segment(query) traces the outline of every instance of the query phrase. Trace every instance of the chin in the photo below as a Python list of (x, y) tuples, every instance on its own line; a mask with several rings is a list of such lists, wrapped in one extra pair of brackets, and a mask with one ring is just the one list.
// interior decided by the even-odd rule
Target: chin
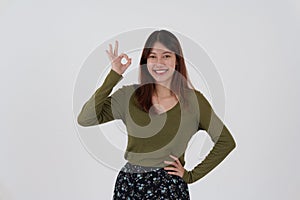
[(153, 76), (152, 76), (156, 82), (157, 83), (163, 83), (170, 80), (171, 78), (172, 80), (172, 75), (171, 75), (167, 77), (161, 77), (161, 78)]

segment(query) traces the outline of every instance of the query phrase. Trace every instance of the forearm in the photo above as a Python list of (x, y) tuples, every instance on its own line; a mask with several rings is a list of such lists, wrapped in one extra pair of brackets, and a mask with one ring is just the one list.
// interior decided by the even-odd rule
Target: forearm
[(200, 179), (210, 172), (212, 170), (224, 160), (227, 156), (236, 146), (236, 144), (232, 136), (226, 127), (224, 125), (224, 127), (220, 136), (218, 140), (215, 144), (211, 151), (209, 153), (204, 160), (190, 171), (185, 170), (183, 177), (184, 180), (188, 183), (192, 183)]
[(78, 123), (83, 126), (91, 126), (103, 123), (107, 121), (113, 120), (114, 118), (111, 111), (111, 99), (109, 96), (113, 88), (123, 77), (119, 74), (112, 70), (111, 69), (103, 83), (95, 92), (88, 101), (84, 104), (82, 109), (77, 118)]

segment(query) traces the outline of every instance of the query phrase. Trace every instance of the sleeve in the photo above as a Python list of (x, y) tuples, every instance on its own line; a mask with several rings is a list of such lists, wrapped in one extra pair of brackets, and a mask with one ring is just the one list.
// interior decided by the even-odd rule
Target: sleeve
[(105, 79), (103, 83), (90, 98), (83, 106), (77, 118), (78, 124), (82, 126), (91, 126), (101, 124), (116, 119), (122, 119), (124, 111), (122, 107), (122, 101), (124, 97), (124, 86), (116, 91), (110, 96), (109, 96), (114, 86), (124, 77), (111, 69)]
[(230, 132), (214, 111), (211, 106), (207, 100), (202, 94), (203, 93), (198, 93), (199, 98), (198, 98), (200, 113), (200, 118), (199, 123), (198, 130), (205, 130), (209, 135), (211, 139), (214, 143), (214, 146), (204, 160), (195, 167), (190, 171), (184, 170), (183, 180), (189, 184), (195, 182), (203, 177), (216, 167), (219, 163), (223, 161), (228, 154), (237, 146)]

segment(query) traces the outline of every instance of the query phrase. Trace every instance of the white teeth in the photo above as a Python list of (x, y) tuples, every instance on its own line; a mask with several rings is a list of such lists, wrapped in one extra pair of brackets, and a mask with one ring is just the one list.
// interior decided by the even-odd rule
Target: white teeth
[(169, 70), (166, 70), (168, 69), (164, 70), (154, 70), (156, 73), (161, 74)]

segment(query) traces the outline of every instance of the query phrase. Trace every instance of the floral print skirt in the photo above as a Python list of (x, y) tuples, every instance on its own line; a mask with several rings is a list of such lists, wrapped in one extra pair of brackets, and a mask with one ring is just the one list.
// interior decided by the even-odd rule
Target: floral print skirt
[(152, 167), (147, 167), (138, 165), (134, 165), (128, 162), (127, 162), (118, 173), (115, 184), (113, 196), (114, 200), (124, 199), (129, 200), (163, 199), (168, 200), (190, 200), (188, 184), (180, 177), (176, 175), (172, 175), (167, 172), (164, 168)]

